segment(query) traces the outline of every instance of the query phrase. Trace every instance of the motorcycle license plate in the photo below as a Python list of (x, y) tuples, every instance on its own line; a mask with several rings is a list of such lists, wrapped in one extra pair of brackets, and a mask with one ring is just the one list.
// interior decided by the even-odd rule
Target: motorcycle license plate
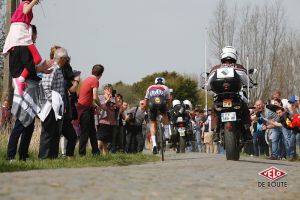
[(223, 102), (223, 107), (228, 108), (232, 107), (232, 100), (230, 99), (224, 99)]
[(181, 127), (179, 128), (178, 129), (179, 135), (181, 136), (185, 136), (185, 128)]
[(236, 121), (236, 112), (224, 112), (226, 113), (221, 113), (221, 121), (224, 122), (232, 121)]

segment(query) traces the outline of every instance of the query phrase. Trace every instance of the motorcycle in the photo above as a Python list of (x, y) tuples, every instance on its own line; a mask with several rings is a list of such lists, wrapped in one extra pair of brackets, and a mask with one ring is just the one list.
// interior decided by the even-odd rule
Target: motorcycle
[(187, 142), (193, 140), (194, 136), (193, 137), (193, 132), (192, 125), (188, 111), (185, 108), (184, 104), (182, 103), (178, 100), (174, 100), (176, 105), (175, 106), (173, 102), (173, 107), (170, 111), (170, 118), (171, 134), (170, 143), (172, 143), (172, 147), (176, 147), (176, 153), (185, 153), (185, 150)]
[(243, 120), (242, 120), (245, 115), (243, 112), (243, 106), (246, 106), (246, 104), (241, 97), (240, 92), (243, 87), (242, 81), (240, 77), (233, 67), (222, 67), (216, 71), (211, 80), (210, 84), (211, 90), (215, 93), (214, 100), (214, 109), (218, 117), (218, 133), (220, 137), (220, 141), (226, 151), (226, 160), (239, 160), (240, 156), (240, 150), (243, 145), (242, 139), (244, 128)]

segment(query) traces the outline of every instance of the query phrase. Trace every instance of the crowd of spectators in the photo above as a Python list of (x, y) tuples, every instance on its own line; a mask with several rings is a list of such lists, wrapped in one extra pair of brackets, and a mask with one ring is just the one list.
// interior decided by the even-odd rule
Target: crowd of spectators
[(250, 155), (259, 156), (268, 156), (269, 159), (273, 160), (286, 159), (292, 161), (297, 159), (297, 152), (299, 155), (300, 147), (300, 134), (299, 127), (293, 125), (293, 118), (296, 122), (300, 112), (299, 97), (295, 95), (293, 95), (288, 98), (281, 98), (281, 91), (275, 90), (271, 96), (271, 100), (267, 101), (259, 100), (256, 101), (254, 107), (251, 111), (252, 126), (253, 138), (253, 148), (247, 151)]

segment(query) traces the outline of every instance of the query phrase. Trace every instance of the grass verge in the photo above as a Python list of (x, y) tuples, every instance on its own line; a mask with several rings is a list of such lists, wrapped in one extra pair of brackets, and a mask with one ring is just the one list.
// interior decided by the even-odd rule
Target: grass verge
[(12, 162), (5, 160), (4, 154), (2, 150), (1, 152), (0, 165), (0, 172), (26, 171), (29, 170), (49, 169), (66, 168), (74, 168), (93, 167), (116, 166), (125, 166), (133, 164), (142, 164), (142, 163), (158, 161), (160, 158), (156, 156), (139, 153), (137, 154), (124, 154), (120, 153), (114, 154), (110, 154), (106, 156), (99, 156), (87, 155), (83, 157), (77, 156), (71, 160), (61, 158), (53, 160), (38, 160), (37, 155), (33, 155), (26, 162), (22, 161), (12, 161)]
[[(97, 167), (114, 166), (125, 166), (133, 164), (142, 164), (142, 163), (158, 161), (160, 157), (147, 154), (140, 153), (136, 154), (125, 154), (123, 153), (109, 154), (105, 156), (100, 155), (98, 156), (94, 156), (90, 153), (87, 153), (87, 155), (82, 157), (78, 155), (75, 155), (74, 159), (64, 159), (60, 158), (53, 160), (39, 160), (38, 157), (37, 148), (32, 148), (32, 144), (30, 151), (30, 158), (26, 162), (22, 161), (15, 160), (11, 162), (6, 160), (6, 155), (8, 136), (0, 133), (0, 173), (5, 172), (23, 171), (34, 170), (46, 169), (69, 168)], [(77, 153), (79, 149), (75, 148), (75, 153)], [(87, 152), (90, 152), (90, 149), (87, 149)]]

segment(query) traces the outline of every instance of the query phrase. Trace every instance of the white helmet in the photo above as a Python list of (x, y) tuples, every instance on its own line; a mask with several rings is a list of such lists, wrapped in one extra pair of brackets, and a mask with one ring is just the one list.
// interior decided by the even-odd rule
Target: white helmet
[(192, 110), (192, 103), (188, 100), (184, 100), (183, 102), (184, 106), (185, 104), (186, 110)]
[(165, 85), (165, 79), (162, 77), (157, 77), (155, 80), (155, 84), (158, 84)]
[(172, 106), (175, 107), (176, 105), (180, 105), (182, 103), (178, 100), (176, 99), (172, 101)]
[(227, 46), (222, 49), (221, 58), (222, 64), (224, 60), (231, 59), (235, 61), (236, 63), (238, 56), (237, 50), (232, 46)]

